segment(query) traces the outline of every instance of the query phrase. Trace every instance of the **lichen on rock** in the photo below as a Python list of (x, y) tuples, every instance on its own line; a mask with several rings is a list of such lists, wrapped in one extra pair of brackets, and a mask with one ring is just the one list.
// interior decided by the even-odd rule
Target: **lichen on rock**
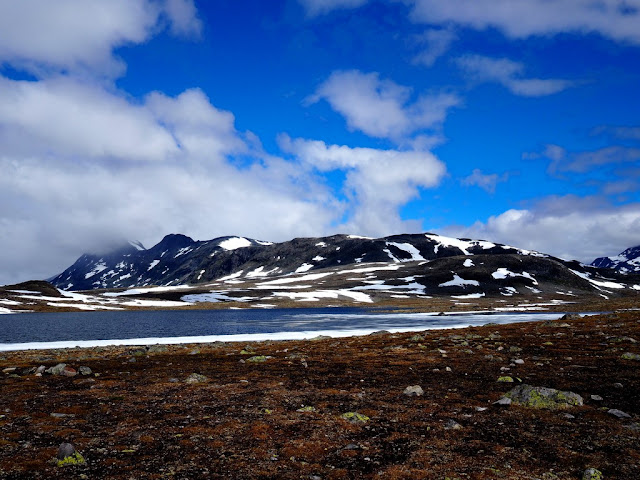
[(564, 409), (583, 405), (583, 398), (578, 394), (568, 391), (562, 391), (551, 388), (543, 387), (535, 387), (522, 383), (505, 394), (505, 397), (511, 399), (514, 404), (531, 408), (552, 409)]
[(370, 419), (369, 417), (363, 414), (361, 414), (357, 412), (347, 412), (343, 414), (342, 413), (341, 418), (351, 423), (358, 424), (362, 424), (367, 423)]

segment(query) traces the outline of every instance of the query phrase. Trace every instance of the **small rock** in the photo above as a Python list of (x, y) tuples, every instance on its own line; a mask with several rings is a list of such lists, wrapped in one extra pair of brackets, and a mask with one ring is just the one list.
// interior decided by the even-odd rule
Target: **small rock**
[(49, 368), (45, 370), (45, 373), (53, 375), (61, 375), (67, 365), (64, 363), (60, 363), (55, 366)]
[(589, 468), (583, 472), (582, 480), (603, 480), (603, 473), (598, 470), (594, 468)]
[(65, 366), (65, 367), (60, 373), (61, 376), (72, 377), (76, 376), (77, 375), (77, 371), (71, 367), (69, 366)]
[(640, 361), (640, 355), (630, 352), (625, 352), (621, 357), (622, 359), (629, 360)]
[(501, 398), (492, 404), (499, 406), (508, 406), (512, 404), (512, 400), (510, 398), (506, 397), (503, 397)]
[(403, 392), (404, 395), (409, 396), (422, 396), (424, 393), (423, 389), (418, 385), (415, 385), (411, 386), (407, 386)]
[(513, 383), (514, 381), (514, 379), (512, 377), (508, 376), (502, 376), (497, 379), (497, 382), (506, 383)]
[(262, 363), (273, 357), (269, 356), (260, 355), (258, 356), (253, 356), (247, 359), (246, 362), (253, 363)]
[(46, 366), (42, 365), (41, 365), (36, 369), (35, 373), (36, 375), (44, 373), (46, 369)]
[(73, 455), (76, 451), (74, 446), (69, 443), (65, 442), (60, 445), (58, 450), (57, 457), (60, 460)]
[(148, 347), (148, 353), (163, 353), (168, 351), (168, 347), (165, 345), (155, 344), (157, 345), (152, 345)]
[(452, 372), (452, 369), (451, 368), (447, 366), (445, 369), (446, 372)]
[(304, 406), (296, 410), (296, 412), (306, 413), (307, 412), (314, 412), (316, 411), (315, 407), (311, 406)]
[(477, 412), (482, 412), (487, 410), (487, 407), (484, 407), (476, 406), (475, 409)]
[(459, 423), (452, 419), (450, 419), (445, 422), (445, 427), (444, 425), (445, 430), (459, 430), (463, 428)]
[(566, 320), (564, 321), (573, 320), (578, 320), (582, 318), (583, 317), (579, 314), (573, 313), (569, 313), (564, 315), (558, 320)]
[(199, 383), (203, 383), (208, 381), (207, 377), (201, 374), (196, 373), (192, 373), (185, 381), (186, 383), (191, 384)]
[(348, 412), (341, 415), (341, 418), (351, 423), (358, 424), (362, 424), (366, 423), (371, 419), (365, 415), (361, 414), (357, 412)]
[(6, 374), (13, 373), (17, 370), (17, 367), (8, 367), (3, 369), (2, 372)]
[(632, 416), (620, 410), (616, 409), (609, 409), (607, 413), (621, 419), (628, 419)]
[(78, 370), (79, 373), (84, 376), (91, 375), (92, 373), (92, 371), (90, 367), (85, 366), (81, 366)]
[(602, 397), (598, 395), (590, 395), (591, 400), (596, 401), (603, 401), (603, 397)]
[(573, 420), (571, 419), (575, 419), (575, 416), (568, 413), (563, 413), (561, 416), (566, 419)]
[(618, 382), (613, 384), (613, 387), (617, 389), (621, 389), (624, 388), (623, 384)]
[(525, 363), (524, 360), (520, 359), (516, 359), (515, 361), (514, 359), (514, 363), (518, 365), (523, 365)]

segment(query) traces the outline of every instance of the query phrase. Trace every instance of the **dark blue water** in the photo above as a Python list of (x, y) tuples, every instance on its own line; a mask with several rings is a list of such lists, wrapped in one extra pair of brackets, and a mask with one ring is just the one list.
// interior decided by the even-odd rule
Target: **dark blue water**
[(558, 318), (558, 314), (519, 313), (482, 315), (476, 314), (437, 316), (430, 314), (383, 313), (372, 309), (346, 308), (317, 308), (319, 309), (225, 310), (140, 311), (52, 313), (29, 313), (0, 315), (0, 345), (20, 343), (178, 337), (249, 334), (265, 334), (281, 332), (348, 331), (372, 331), (384, 329), (412, 329), (447, 328), (493, 323), (507, 323)]

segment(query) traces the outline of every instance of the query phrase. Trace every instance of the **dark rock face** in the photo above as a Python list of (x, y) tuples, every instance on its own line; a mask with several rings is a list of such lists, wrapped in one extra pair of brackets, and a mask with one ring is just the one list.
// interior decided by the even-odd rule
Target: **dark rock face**
[(623, 273), (636, 273), (640, 274), (640, 246), (635, 246), (624, 251), (616, 257), (600, 257), (593, 261), (591, 265), (600, 268), (609, 268), (617, 270)]
[(450, 238), (427, 233), (397, 235), (375, 239), (344, 235), (316, 238), (297, 238), (283, 243), (272, 243), (239, 237), (222, 237), (207, 241), (196, 241), (184, 235), (168, 235), (160, 243), (149, 249), (133, 243), (105, 255), (83, 255), (69, 268), (51, 280), (55, 286), (64, 290), (88, 290), (100, 288), (126, 288), (153, 285), (169, 286), (204, 284), (227, 277), (253, 280), (325, 269), (365, 269), (367, 264), (382, 262), (392, 265), (405, 264), (412, 267), (403, 270), (402, 279), (392, 267), (386, 274), (378, 274), (389, 286), (413, 285), (425, 294), (460, 295), (511, 295), (517, 293), (537, 293), (541, 290), (557, 289), (595, 292), (601, 288), (595, 279), (601, 278), (598, 269), (517, 248), (485, 241)]

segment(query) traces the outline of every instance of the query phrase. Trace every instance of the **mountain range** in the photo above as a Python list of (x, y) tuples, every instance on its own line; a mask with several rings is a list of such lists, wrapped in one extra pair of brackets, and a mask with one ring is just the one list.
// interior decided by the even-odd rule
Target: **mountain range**
[[(186, 236), (177, 234), (168, 235), (148, 250), (138, 242), (131, 242), (105, 255), (84, 254), (66, 270), (49, 281), (62, 290), (118, 289), (153, 286), (204, 285), (217, 281), (253, 282), (317, 272), (349, 268), (380, 270), (385, 265), (394, 274), (384, 276), (383, 283), (396, 289), (409, 285), (426, 295), (443, 294), (509, 295), (549, 290), (566, 289), (589, 292), (606, 290), (608, 294), (615, 294), (627, 289), (638, 290), (640, 282), (631, 269), (595, 268), (606, 266), (604, 260), (598, 259), (593, 267), (574, 261), (567, 261), (545, 254), (482, 240), (452, 238), (429, 233), (396, 235), (380, 238), (368, 238), (350, 235), (339, 235), (317, 238), (297, 238), (290, 241), (275, 243), (240, 237), (222, 237), (206, 241), (196, 241)], [(640, 254), (640, 248), (626, 250), (625, 263), (632, 264), (634, 254)], [(359, 289), (374, 290), (375, 283), (364, 284)]]

